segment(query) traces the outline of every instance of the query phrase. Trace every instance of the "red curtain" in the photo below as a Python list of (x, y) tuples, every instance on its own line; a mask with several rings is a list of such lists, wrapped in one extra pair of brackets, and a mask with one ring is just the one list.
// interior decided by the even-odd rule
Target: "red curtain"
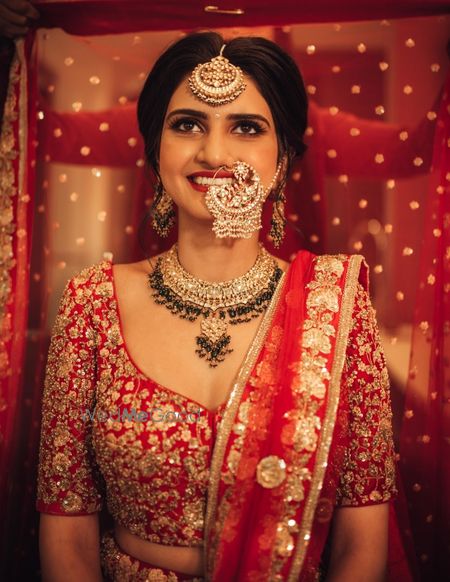
[[(368, 121), (337, 107), (311, 102), (308, 155), (294, 171), (288, 190), (288, 217), (301, 228), (302, 234), (290, 229), (282, 254), (286, 258), (301, 245), (316, 252), (359, 251), (366, 240), (383, 240), (372, 233), (382, 209), (379, 183), (405, 179), (429, 179), (419, 281), (406, 268), (403, 274), (417, 292), (410, 371), (403, 427), (401, 455), (406, 495), (412, 506), (411, 534), (423, 580), (438, 579), (448, 566), (448, 548), (442, 540), (448, 538), (449, 504), (444, 493), (449, 486), (448, 447), (449, 437), (448, 320), (448, 248), (448, 171), (448, 89), (448, 84), (436, 101), (422, 121), (408, 126), (377, 121), (378, 112)], [(51, 285), (50, 259), (63, 270), (66, 262), (52, 255), (51, 232), (60, 227), (46, 211), (49, 206), (48, 181), (58, 179), (63, 189), (65, 173), (49, 177), (44, 162), (77, 164), (86, 167), (134, 168), (138, 176), (132, 186), (132, 204), (128, 207), (126, 238), (113, 237), (116, 262), (140, 259), (136, 236), (138, 222), (151, 199), (151, 190), (142, 167), (142, 148), (136, 128), (133, 102), (106, 111), (59, 113), (42, 103), (37, 116), (36, 64), (31, 34), (23, 44), (19, 42), (9, 67), (10, 52), (0, 50), (2, 87), (9, 87), (3, 114), (0, 160), (2, 268), (0, 287), (0, 418), (2, 434), (0, 498), (2, 533), (2, 565), (7, 579), (34, 579), (37, 575), (37, 517), (34, 511), (34, 489), (42, 382), (49, 337), (47, 323)], [(295, 55), (286, 24), (362, 20), (442, 14), (448, 10), (449, 2), (369, 2), (336, 8), (335, 2), (268, 2), (222, 3), (220, 10), (244, 10), (244, 14), (206, 13), (202, 3), (81, 1), (66, 2), (37, 2), (42, 27), (60, 27), (73, 34), (84, 35), (157, 30), (212, 28), (233, 26), (282, 25), (275, 39)], [(373, 257), (374, 287), (378, 295), (384, 293), (376, 249), (369, 243), (360, 251)], [(300, 63), (312, 97), (316, 86), (327, 92), (327, 83), (314, 78), (316, 64)], [(350, 228), (367, 204), (375, 210), (360, 233)], [(403, 291), (395, 291), (399, 302), (385, 318), (400, 318)], [(342, 189), (339, 205), (329, 194), (330, 185)], [(324, 57), (320, 66), (333, 68), (335, 56)], [(406, 258), (410, 249), (401, 238), (394, 243), (401, 248)], [(148, 240), (153, 251), (162, 248), (160, 241)], [(38, 142), (38, 174), (35, 178), (35, 153)], [(342, 68), (355, 66), (353, 56)], [(374, 51), (374, 64), (383, 59)], [(345, 235), (334, 232), (345, 225)], [(358, 205), (358, 211), (351, 210), (351, 201)], [(389, 223), (382, 228), (389, 236)], [(109, 130), (99, 132), (101, 123)]]
[(434, 143), (434, 150), (427, 201), (426, 217), (420, 275), (414, 320), (412, 348), (401, 439), (400, 459), (405, 488), (408, 500), (412, 534), (423, 575), (425, 580), (444, 579), (450, 572), (450, 505), (448, 493), (450, 489), (450, 189), (450, 83), (447, 82), (440, 108)]
[(245, 0), (241, 1), (227, 0), (221, 1), (219, 6), (209, 6), (204, 2), (194, 1), (183, 3), (176, 0), (74, 0), (62, 2), (35, 2), (36, 7), (43, 13), (43, 27), (60, 27), (72, 34), (88, 35), (111, 34), (144, 30), (190, 30), (201, 27), (207, 29), (222, 27), (231, 27), (280, 26), (297, 23), (354, 21), (435, 15), (447, 13), (450, 5), (447, 0), (368, 0), (364, 2), (355, 1), (338, 3), (332, 0), (284, 0), (275, 3), (271, 0)]

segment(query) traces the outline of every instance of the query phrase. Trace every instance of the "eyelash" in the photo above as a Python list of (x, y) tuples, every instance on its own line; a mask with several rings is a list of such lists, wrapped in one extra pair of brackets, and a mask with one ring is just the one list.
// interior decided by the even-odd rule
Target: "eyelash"
[[(254, 133), (250, 133), (246, 132), (239, 133), (239, 135), (252, 136), (257, 136), (255, 135), (266, 133), (267, 130), (259, 123), (255, 121), (251, 120), (243, 120), (239, 122), (235, 127), (245, 126), (254, 130)], [(196, 125), (200, 127), (198, 120), (191, 118), (178, 118), (180, 119), (175, 119), (170, 122), (169, 127), (171, 129), (177, 131), (181, 133), (191, 133), (191, 130), (184, 130), (180, 128), (184, 124), (189, 124)]]

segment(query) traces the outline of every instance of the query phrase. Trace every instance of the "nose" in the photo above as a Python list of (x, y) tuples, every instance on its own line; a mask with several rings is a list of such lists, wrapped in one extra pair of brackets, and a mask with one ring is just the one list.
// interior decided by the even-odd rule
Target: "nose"
[(212, 129), (204, 135), (199, 145), (199, 149), (197, 155), (197, 161), (213, 169), (223, 166), (232, 167), (234, 159), (229, 150), (229, 146), (228, 141), (221, 131), (217, 127), (216, 129)]

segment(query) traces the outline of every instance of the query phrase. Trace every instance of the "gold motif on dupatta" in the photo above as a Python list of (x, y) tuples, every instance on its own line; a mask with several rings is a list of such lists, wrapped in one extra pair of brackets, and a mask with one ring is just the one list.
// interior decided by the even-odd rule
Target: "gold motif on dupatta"
[(275, 544), (276, 550), (278, 554), (284, 557), (289, 557), (291, 554), (295, 546), (293, 537), (290, 532), (290, 528), (284, 524), (279, 524), (277, 527), (276, 539)]
[(271, 489), (279, 486), (286, 478), (286, 464), (283, 459), (275, 455), (270, 455), (262, 459), (261, 459), (257, 466), (257, 473), (256, 480), (262, 487)]

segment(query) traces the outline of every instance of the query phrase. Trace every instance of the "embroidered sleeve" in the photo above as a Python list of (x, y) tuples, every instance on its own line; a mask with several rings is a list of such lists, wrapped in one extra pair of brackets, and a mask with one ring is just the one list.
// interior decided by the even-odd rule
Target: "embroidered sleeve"
[(94, 460), (91, 442), (90, 419), (95, 404), (96, 336), (92, 321), (92, 305), (87, 280), (91, 268), (87, 268), (68, 282), (62, 296), (53, 329), (47, 361), (44, 389), (36, 507), (38, 511), (54, 514), (84, 515), (98, 511), (102, 508), (101, 478)]
[(347, 443), (337, 496), (337, 504), (344, 506), (359, 506), (385, 502), (396, 494), (395, 479), (395, 457), (392, 433), (392, 418), (389, 380), (383, 352), (381, 347), (375, 314), (368, 295), (361, 285), (358, 286), (353, 315), (353, 322), (346, 353), (346, 360), (343, 373), (342, 393), (348, 402)]

